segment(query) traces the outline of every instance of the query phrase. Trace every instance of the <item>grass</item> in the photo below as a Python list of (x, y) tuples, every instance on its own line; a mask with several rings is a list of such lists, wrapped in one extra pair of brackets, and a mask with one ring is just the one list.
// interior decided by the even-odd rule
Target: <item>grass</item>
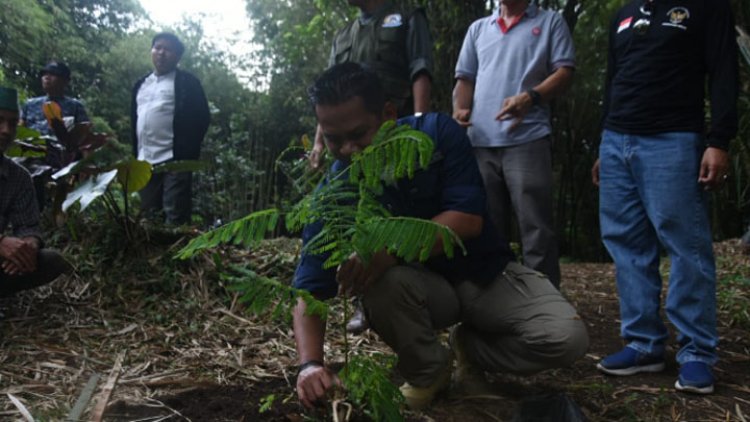
[(750, 329), (750, 280), (741, 274), (736, 274), (729, 277), (719, 279), (717, 291), (718, 310), (728, 316), (726, 320), (730, 326), (734, 326), (746, 329)]

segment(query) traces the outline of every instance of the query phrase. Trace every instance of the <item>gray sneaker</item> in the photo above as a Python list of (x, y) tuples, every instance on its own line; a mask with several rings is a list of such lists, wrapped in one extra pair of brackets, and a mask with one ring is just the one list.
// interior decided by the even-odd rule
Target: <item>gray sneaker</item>
[(366, 318), (360, 301), (355, 299), (352, 304), (354, 309), (352, 317), (349, 320), (346, 325), (346, 332), (353, 334), (360, 334), (368, 329), (369, 329), (369, 324)]

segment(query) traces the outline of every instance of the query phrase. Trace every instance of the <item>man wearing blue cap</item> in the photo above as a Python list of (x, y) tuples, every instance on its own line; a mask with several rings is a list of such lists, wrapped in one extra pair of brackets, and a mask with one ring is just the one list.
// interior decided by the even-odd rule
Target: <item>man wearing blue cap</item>
[[(16, 90), (0, 87), (0, 297), (48, 283), (57, 278), (60, 274), (69, 270), (70, 266), (59, 253), (43, 248), (43, 244), (39, 222), (39, 214), (31, 178), (25, 169), (2, 155), (14, 139), (19, 119)], [(12, 235), (4, 235), (8, 226), (12, 227)]]

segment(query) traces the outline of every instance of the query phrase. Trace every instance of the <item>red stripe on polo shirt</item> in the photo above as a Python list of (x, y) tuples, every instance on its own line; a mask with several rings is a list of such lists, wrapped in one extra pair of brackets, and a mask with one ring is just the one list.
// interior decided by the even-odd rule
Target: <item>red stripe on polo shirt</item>
[(497, 22), (502, 33), (505, 34), (511, 29), (518, 24), (524, 15), (523, 14), (514, 18), (509, 25), (506, 26), (505, 22), (501, 15), (497, 20)]

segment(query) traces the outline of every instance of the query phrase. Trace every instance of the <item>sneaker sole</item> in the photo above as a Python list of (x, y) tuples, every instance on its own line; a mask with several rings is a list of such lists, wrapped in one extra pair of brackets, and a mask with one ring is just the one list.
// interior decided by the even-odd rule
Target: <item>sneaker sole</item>
[(415, 411), (420, 411), (430, 406), (436, 397), (445, 391), (450, 387), (450, 371), (445, 375), (441, 375), (441, 378), (436, 382), (439, 384), (435, 389), (427, 388), (417, 388), (410, 386), (406, 388), (403, 386), (399, 388), (409, 409)]
[(708, 386), (704, 387), (699, 387), (687, 385), (682, 385), (678, 379), (675, 383), (675, 389), (682, 392), (692, 393), (699, 394), (712, 394), (714, 391), (714, 385), (712, 384)]
[(609, 375), (624, 376), (634, 375), (634, 374), (646, 372), (654, 373), (663, 371), (665, 368), (665, 363), (662, 362), (649, 365), (637, 366), (625, 368), (617, 369), (607, 368), (599, 363), (597, 365), (597, 369), (604, 373)]
[(450, 388), (454, 358), (451, 352), (447, 366), (442, 369), (443, 372), (439, 374), (433, 385), (422, 388), (411, 386), (408, 382), (401, 386), (399, 389), (404, 397), (406, 405), (412, 410), (417, 411), (421, 410), (427, 407), (434, 401), (435, 397)]

